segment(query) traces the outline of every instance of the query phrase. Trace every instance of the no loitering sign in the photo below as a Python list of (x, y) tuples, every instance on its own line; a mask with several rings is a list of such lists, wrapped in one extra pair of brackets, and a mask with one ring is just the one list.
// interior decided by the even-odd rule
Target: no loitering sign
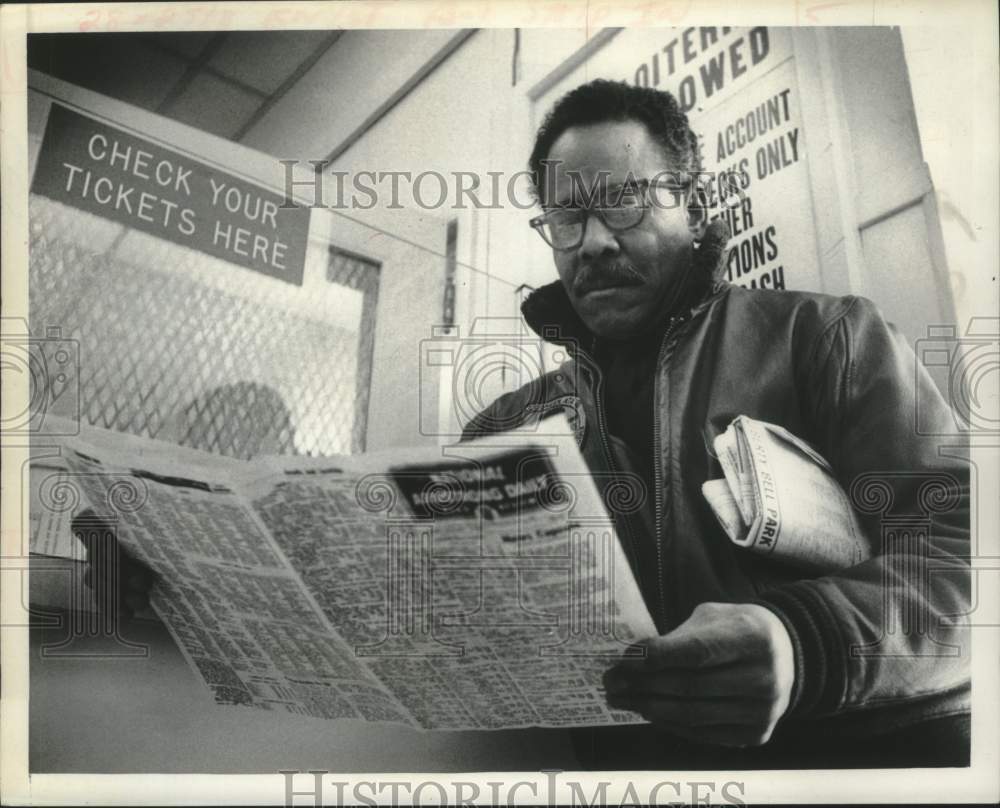
[(281, 208), (283, 197), (206, 164), (54, 103), (49, 114), (31, 192), (296, 285), (302, 285), (309, 225), (308, 208)]

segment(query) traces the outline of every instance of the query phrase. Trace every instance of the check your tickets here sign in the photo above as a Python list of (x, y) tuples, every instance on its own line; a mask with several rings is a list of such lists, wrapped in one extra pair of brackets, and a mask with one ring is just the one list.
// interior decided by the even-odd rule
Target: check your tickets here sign
[(302, 285), (308, 233), (309, 209), (281, 209), (282, 196), (175, 151), (54, 103), (49, 114), (31, 192), (296, 285)]

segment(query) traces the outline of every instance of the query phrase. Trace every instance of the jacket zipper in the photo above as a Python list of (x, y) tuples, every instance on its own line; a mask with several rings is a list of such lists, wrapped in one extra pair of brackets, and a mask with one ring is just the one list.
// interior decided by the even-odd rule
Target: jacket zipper
[[(657, 561), (657, 583), (658, 603), (661, 627), (666, 625), (665, 590), (663, 580), (663, 552), (661, 540), (662, 524), (663, 492), (660, 450), (659, 385), (654, 378), (653, 430), (654, 434), (654, 506), (655, 522), (654, 539)], [(608, 439), (603, 399), (604, 375), (599, 373), (595, 399), (598, 421), (598, 429), (605, 458), (610, 471), (614, 473), (618, 471), (612, 455)], [(672, 317), (662, 338), (654, 374), (658, 374), (659, 369), (665, 360), (664, 354), (668, 340), (679, 325), (686, 319), (682, 316)], [(630, 554), (634, 565), (639, 574), (641, 587), (645, 577), (637, 555), (632, 527), (631, 519), (626, 513), (624, 521), (628, 540)]]
[(654, 448), (654, 487), (655, 519), (654, 538), (657, 561), (657, 586), (659, 598), (658, 604), (661, 630), (667, 625), (666, 616), (665, 593), (663, 570), (664, 565), (662, 539), (663, 507), (663, 483), (660, 412), (660, 392), (659, 375), (661, 366), (665, 364), (668, 341), (678, 326), (684, 321), (684, 317), (673, 317), (670, 322), (662, 338), (654, 374), (653, 416)]
[[(595, 403), (598, 421), (598, 430), (606, 462), (612, 475), (616, 474), (618, 470), (614, 461), (607, 435), (607, 431), (603, 401), (603, 393), (604, 383), (603, 374), (598, 370), (598, 382), (596, 388)], [(638, 573), (640, 582), (640, 588), (645, 589), (643, 582), (644, 577), (637, 552), (632, 526), (631, 518), (628, 514), (624, 514), (624, 524), (627, 535), (628, 549), (632, 564)]]

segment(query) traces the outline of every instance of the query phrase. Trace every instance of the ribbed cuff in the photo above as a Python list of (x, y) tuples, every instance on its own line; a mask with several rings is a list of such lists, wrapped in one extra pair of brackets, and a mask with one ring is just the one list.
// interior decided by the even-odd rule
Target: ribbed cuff
[(790, 636), (795, 656), (795, 680), (787, 714), (791, 717), (802, 717), (827, 714), (835, 710), (842, 702), (847, 684), (847, 659), (840, 642), (840, 630), (824, 601), (809, 582), (796, 582), (764, 593), (757, 603), (769, 609), (781, 619)]

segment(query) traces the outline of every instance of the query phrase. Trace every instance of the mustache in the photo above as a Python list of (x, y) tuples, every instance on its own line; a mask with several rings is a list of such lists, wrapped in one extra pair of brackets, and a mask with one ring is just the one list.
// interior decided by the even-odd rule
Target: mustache
[(586, 265), (582, 266), (574, 279), (573, 288), (576, 295), (583, 295), (596, 290), (620, 286), (635, 286), (644, 284), (646, 279), (629, 262), (616, 262), (600, 266)]

